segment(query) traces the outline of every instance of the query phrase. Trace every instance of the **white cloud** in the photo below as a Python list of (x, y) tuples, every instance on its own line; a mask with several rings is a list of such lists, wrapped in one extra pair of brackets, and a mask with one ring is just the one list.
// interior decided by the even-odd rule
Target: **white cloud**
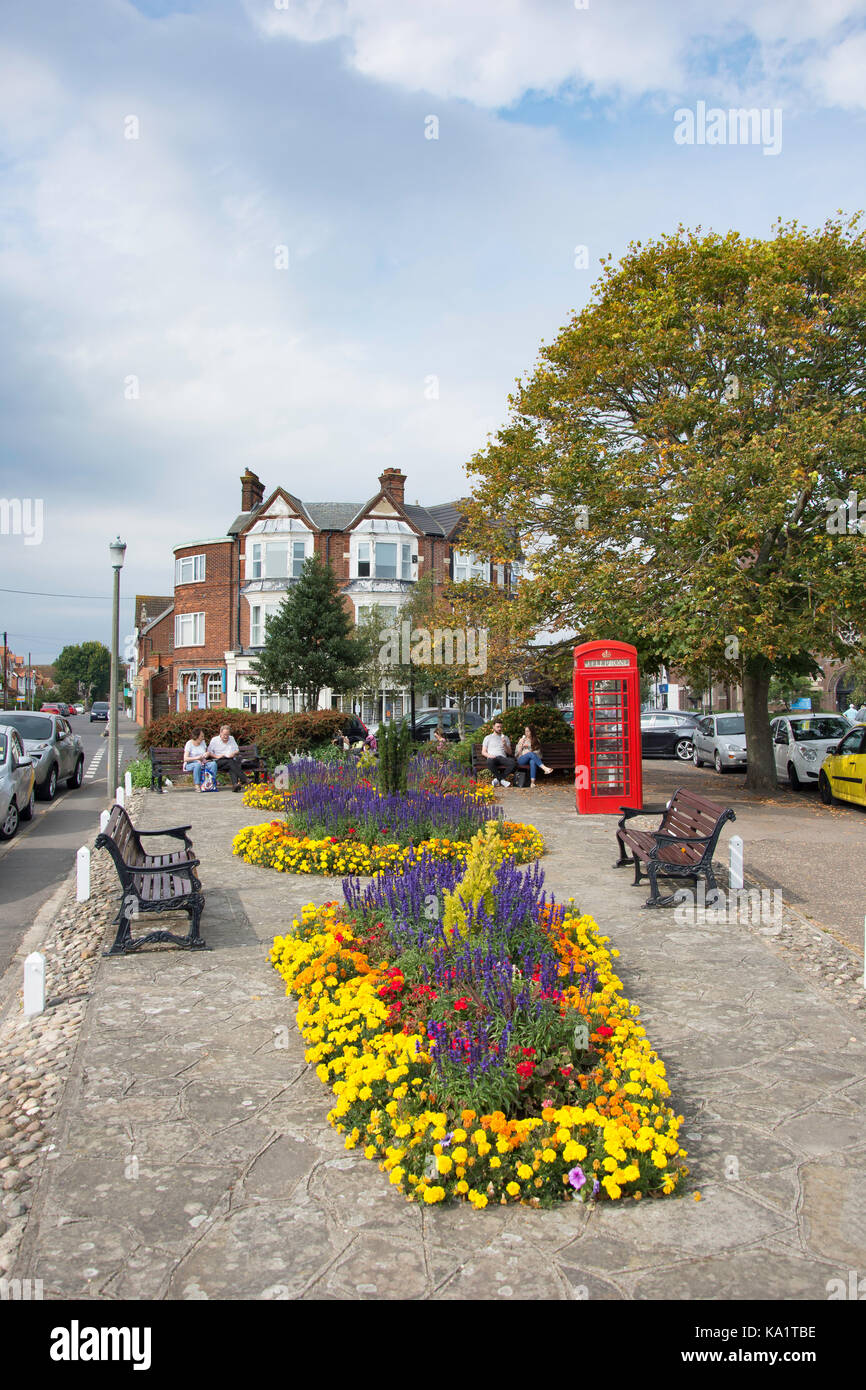
[(700, 73), (705, 91), (717, 85), (735, 97), (735, 65), (722, 65), (716, 75), (705, 66), (707, 44), (715, 49), (750, 41), (758, 48), (758, 64), (740, 59), (744, 79), (753, 84), (763, 72), (777, 73), (782, 57), (789, 63), (788, 81), (810, 57), (797, 46), (823, 41), (828, 45), (847, 25), (866, 16), (866, 0), (728, 0), (721, 6), (714, 0), (589, 0), (585, 10), (566, 0), (442, 0), (430, 4), (391, 0), (282, 0), (285, 9), (268, 0), (245, 0), (249, 14), (264, 32), (310, 43), (343, 38), (351, 65), (366, 76), (415, 92), (425, 91), (444, 99), (463, 98), (483, 107), (507, 107), (531, 91), (553, 96), (569, 90), (628, 97), (683, 90)]

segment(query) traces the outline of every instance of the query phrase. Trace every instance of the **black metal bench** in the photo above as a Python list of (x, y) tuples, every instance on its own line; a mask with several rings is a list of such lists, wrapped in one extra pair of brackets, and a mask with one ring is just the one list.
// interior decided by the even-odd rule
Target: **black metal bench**
[[(151, 788), (163, 793), (163, 778), (172, 774), (179, 775), (183, 773), (184, 756), (182, 748), (172, 747), (158, 747), (150, 749), (151, 771)], [(239, 745), (238, 757), (245, 772), (252, 772), (256, 781), (265, 780), (267, 775), (267, 763), (259, 754), (257, 744)]]
[(613, 867), (617, 868), (634, 863), (634, 885), (639, 884), (642, 877), (649, 877), (651, 895), (644, 906), (665, 907), (674, 904), (677, 895), (660, 896), (658, 885), (658, 877), (706, 879), (708, 890), (715, 891), (717, 886), (713, 868), (713, 856), (723, 825), (736, 819), (733, 809), (719, 807), (705, 798), (684, 788), (679, 788), (663, 810), (661, 821), (657, 829), (646, 831), (628, 826), (627, 822), (637, 816), (658, 813), (659, 807), (632, 808), (620, 807), (622, 814), (616, 834), (620, 856)]
[[(544, 764), (555, 771), (560, 770), (573, 771), (575, 764), (575, 754), (573, 742), (541, 743), (540, 755)], [(487, 770), (487, 761), (482, 752), (482, 743), (473, 743), (471, 751), (473, 773), (477, 773)], [(521, 772), (518, 766), (516, 773)]]
[[(121, 884), (121, 902), (116, 919), (117, 933), (108, 955), (127, 954), (150, 942), (170, 942), (185, 948), (204, 948), (206, 944), (198, 932), (205, 898), (196, 871), (198, 864), (186, 826), (148, 831), (136, 829), (124, 808), (114, 805), (105, 829), (96, 839), (96, 849), (106, 848), (113, 859)], [(186, 910), (190, 919), (189, 933), (185, 938), (164, 929), (153, 930), (142, 936), (132, 937), (131, 924), (143, 913), (177, 912)], [(162, 854), (148, 854), (143, 848), (142, 837), (155, 835), (184, 839), (184, 848)]]

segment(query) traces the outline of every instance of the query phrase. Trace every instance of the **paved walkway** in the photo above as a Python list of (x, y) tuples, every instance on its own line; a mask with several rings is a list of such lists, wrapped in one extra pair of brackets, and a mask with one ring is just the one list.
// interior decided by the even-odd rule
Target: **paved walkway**
[(166, 950), (99, 962), (50, 1141), (56, 1146), (41, 1163), (13, 1276), (42, 1278), (46, 1297), (177, 1299), (368, 1298), (823, 1299), (828, 1281), (866, 1267), (866, 1016), (813, 977), (786, 934), (758, 926), (682, 926), (668, 913), (642, 912), (645, 890), (632, 888), (628, 871), (614, 872), (613, 818), (566, 815), (539, 795), (532, 818), (548, 839), (547, 886), (592, 914), (622, 952), (618, 965), (628, 995), (640, 1005), (650, 1038), (668, 1065), (676, 1105), (684, 1115), (692, 1178), (684, 1198), (539, 1212), (521, 1208), (419, 1208), (404, 1202), (373, 1164), (349, 1152), (325, 1121), (329, 1094), (305, 1064), (291, 1004), (266, 960), (267, 947), (305, 901), (338, 897), (336, 880), (279, 876), (231, 858), (229, 843), (237, 826), (266, 819), (229, 794), (204, 798), (178, 791), (161, 797), (142, 793), (136, 816), (146, 827), (191, 820), (208, 900), (202, 930), (212, 950), (196, 956)]

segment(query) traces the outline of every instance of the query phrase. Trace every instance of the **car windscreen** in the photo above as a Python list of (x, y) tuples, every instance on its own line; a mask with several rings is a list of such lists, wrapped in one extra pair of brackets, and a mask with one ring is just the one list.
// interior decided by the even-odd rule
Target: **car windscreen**
[(739, 734), (745, 733), (744, 715), (732, 715), (717, 718), (717, 734), (724, 736)]
[(816, 719), (805, 719), (791, 722), (795, 742), (805, 742), (821, 740), (837, 740), (850, 730), (846, 720), (839, 718), (818, 718)]
[(38, 715), (3, 716), (3, 723), (14, 727), (24, 739), (43, 741), (49, 741), (52, 733), (52, 722), (50, 718)]
[(94, 702), (92, 706), (92, 711), (103, 711), (108, 710), (108, 702)]

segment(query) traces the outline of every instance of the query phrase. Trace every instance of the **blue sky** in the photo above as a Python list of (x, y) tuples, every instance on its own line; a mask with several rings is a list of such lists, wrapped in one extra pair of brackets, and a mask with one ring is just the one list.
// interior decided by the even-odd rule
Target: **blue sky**
[[(764, 235), (779, 215), (812, 224), (863, 205), (866, 0), (726, 0), (588, 0), (439, 0), (431, 6), (388, 0), (90, 0), (87, 6), (7, 0), (0, 21), (0, 150), (5, 190), (0, 211), (1, 496), (43, 499), (45, 540), (38, 546), (1, 534), (2, 587), (94, 597), (44, 599), (3, 592), (1, 623), (14, 647), (47, 662), (65, 642), (109, 637), (109, 540), (119, 531), (129, 544), (123, 592), (171, 592), (173, 545), (222, 533), (239, 508), (239, 475), (248, 467), (310, 500), (368, 497), (385, 465), (404, 468), (409, 499), (435, 503), (466, 492), (465, 463), (507, 416), (507, 392), (590, 293), (600, 257), (684, 224)], [(678, 146), (673, 139), (675, 110), (699, 103), (781, 108), (784, 140), (776, 157), (755, 146)], [(590, 270), (574, 268), (574, 247), (589, 247)], [(288, 270), (275, 268), (276, 247), (288, 248)], [(438, 119), (438, 140), (424, 138), (430, 115)]]

